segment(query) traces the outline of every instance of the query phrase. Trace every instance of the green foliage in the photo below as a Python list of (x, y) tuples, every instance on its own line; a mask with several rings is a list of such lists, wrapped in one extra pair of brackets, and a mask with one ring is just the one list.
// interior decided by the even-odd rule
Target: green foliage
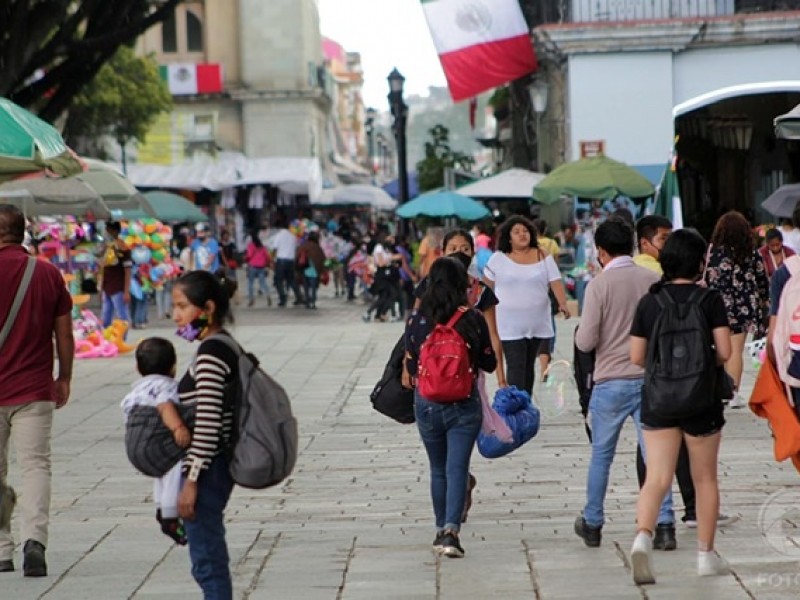
[(166, 85), (159, 76), (158, 66), (152, 57), (137, 57), (131, 48), (123, 45), (107, 64), (102, 67), (95, 78), (75, 98), (70, 110), (67, 130), (69, 137), (79, 136), (85, 138), (94, 139), (110, 134), (121, 146), (134, 139), (144, 143), (146, 133), (160, 114), (171, 110), (173, 103)]
[(444, 174), (446, 168), (453, 168), (465, 170), (470, 170), (474, 163), (474, 158), (462, 152), (452, 150), (449, 141), (449, 130), (441, 124), (437, 124), (428, 131), (432, 140), (425, 142), (425, 157), (416, 164), (417, 173), (420, 192), (444, 187)]

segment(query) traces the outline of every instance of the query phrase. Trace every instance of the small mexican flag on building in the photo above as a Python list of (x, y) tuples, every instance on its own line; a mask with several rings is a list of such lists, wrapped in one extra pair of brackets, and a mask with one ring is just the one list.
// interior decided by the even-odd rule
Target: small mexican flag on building
[(169, 90), (172, 95), (190, 95), (218, 93), (222, 91), (222, 70), (220, 64), (209, 64), (178, 63), (159, 66), (161, 78), (168, 84)]
[(448, 82), (451, 95), (454, 101), (460, 101), (523, 76), (536, 70), (537, 63), (528, 27), (523, 16), (518, 0), (429, 0), (421, 0), (423, 9)]

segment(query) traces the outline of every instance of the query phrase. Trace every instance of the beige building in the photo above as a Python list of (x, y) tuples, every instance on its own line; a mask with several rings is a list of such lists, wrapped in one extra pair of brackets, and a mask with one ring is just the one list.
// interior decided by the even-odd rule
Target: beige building
[(179, 4), (173, 18), (152, 28), (137, 42), (140, 53), (154, 54), (173, 93), (176, 109), (171, 117), (163, 120), (140, 150), (140, 162), (179, 163), (196, 154), (216, 154), (219, 150), (241, 152), (249, 158), (274, 157), (320, 157), (325, 171), (329, 146), (328, 121), (332, 106), (332, 88), (324, 66), (316, 0), (207, 0)]

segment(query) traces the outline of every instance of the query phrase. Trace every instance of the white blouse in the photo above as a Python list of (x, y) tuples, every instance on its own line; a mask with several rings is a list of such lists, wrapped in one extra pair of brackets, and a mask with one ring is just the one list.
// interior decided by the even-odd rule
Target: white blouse
[(544, 260), (533, 264), (519, 264), (510, 259), (504, 252), (494, 252), (483, 271), (487, 279), (494, 282), (494, 291), (499, 301), (496, 310), (497, 329), (501, 340), (514, 340), (528, 338), (550, 339), (554, 336), (550, 299), (548, 293), (550, 282), (562, 279), (561, 275), (552, 256), (548, 255)]

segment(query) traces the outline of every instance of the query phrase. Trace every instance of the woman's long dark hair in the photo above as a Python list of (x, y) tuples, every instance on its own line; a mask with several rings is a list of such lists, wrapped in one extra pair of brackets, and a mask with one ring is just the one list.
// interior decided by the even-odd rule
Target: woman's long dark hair
[(443, 239), (441, 248), (443, 252), (449, 242), (449, 241), (455, 237), (463, 237), (467, 241), (471, 248), (474, 255), (475, 251), (475, 246), (473, 238), (471, 234), (467, 231), (463, 229), (453, 229), (446, 234)]
[(735, 263), (741, 265), (748, 262), (751, 258), (755, 247), (754, 235), (751, 226), (745, 217), (737, 211), (732, 210), (722, 215), (718, 220), (713, 231), (710, 242), (714, 246), (724, 248), (732, 257)]
[(520, 224), (524, 226), (528, 229), (530, 236), (529, 247), (533, 248), (537, 248), (538, 244), (536, 228), (530, 220), (522, 216), (516, 215), (507, 219), (499, 228), (497, 238), (497, 250), (506, 254), (512, 252), (511, 241), (511, 231), (514, 226)]
[(257, 249), (263, 247), (263, 244), (258, 234), (258, 230), (254, 230), (251, 234), (251, 241)]
[(435, 323), (446, 323), (460, 306), (468, 306), (466, 272), (463, 266), (458, 260), (447, 257), (440, 257), (433, 263), (428, 274), (428, 283), (427, 288), (421, 300), (420, 311), (426, 318)]
[(212, 321), (221, 325), (227, 322), (233, 322), (233, 316), (230, 309), (230, 298), (235, 291), (234, 283), (227, 278), (222, 280), (213, 274), (203, 270), (194, 270), (186, 273), (176, 280), (174, 285), (182, 290), (186, 297), (193, 306), (204, 310), (207, 301), (213, 301), (215, 305), (215, 311)]

